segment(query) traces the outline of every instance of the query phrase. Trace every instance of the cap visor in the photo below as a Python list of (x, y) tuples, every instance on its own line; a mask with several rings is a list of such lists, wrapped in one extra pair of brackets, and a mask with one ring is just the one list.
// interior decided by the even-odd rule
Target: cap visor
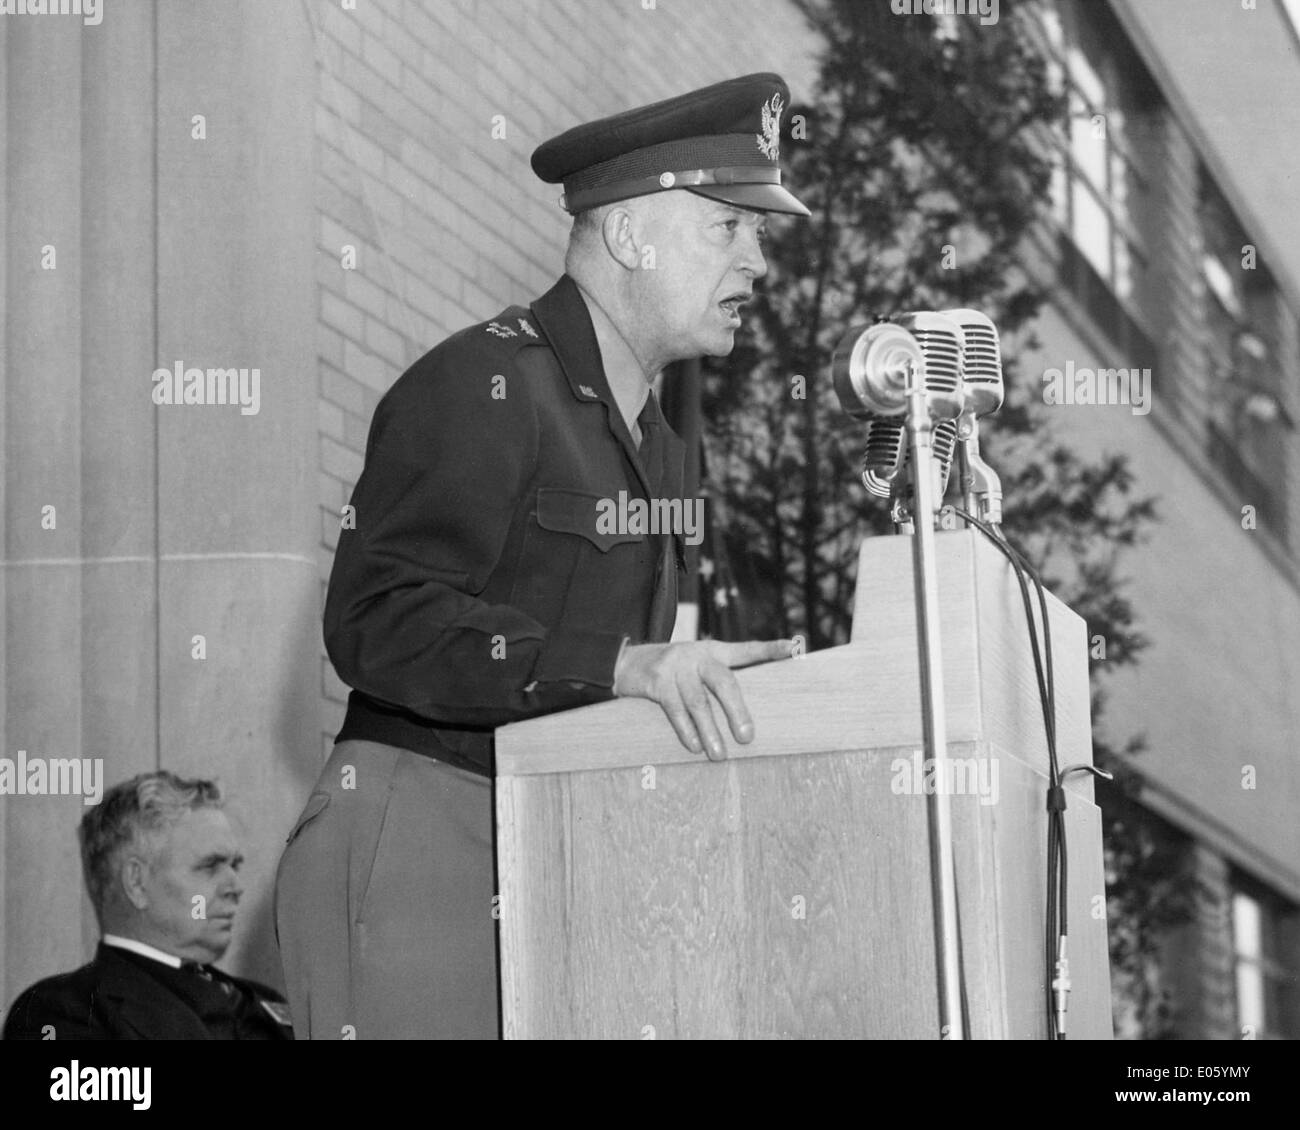
[(806, 217), (811, 215), (810, 211), (782, 185), (753, 183), (745, 184), (688, 186), (687, 190), (706, 197), (756, 211), (785, 213)]

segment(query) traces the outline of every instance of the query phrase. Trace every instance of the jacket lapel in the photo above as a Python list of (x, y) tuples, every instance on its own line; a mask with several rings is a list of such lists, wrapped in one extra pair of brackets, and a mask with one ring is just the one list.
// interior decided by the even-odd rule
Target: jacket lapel
[(565, 273), (552, 289), (533, 303), (531, 308), (560, 364), (575, 400), (583, 402), (601, 401), (605, 405), (607, 427), (620, 444), (639, 483), (644, 497), (649, 498), (651, 487), (637, 447), (609, 388), (593, 326), (583, 298), (575, 282)]
[(150, 1040), (167, 1039), (183, 1040), (212, 1039), (211, 1034), (192, 1008), (161, 981), (149, 975), (147, 971), (101, 942), (95, 959), (101, 970), (99, 990), (106, 999), (107, 1011), (115, 1024), (124, 1028), (131, 1037)]
[[(616, 404), (606, 378), (598, 344), (585, 301), (573, 279), (565, 273), (549, 291), (530, 306), (560, 364), (575, 400), (588, 402), (599, 399), (605, 405), (607, 425), (622, 447), (627, 461), (634, 472), (644, 498), (651, 498), (651, 486), (643, 460)], [(661, 559), (650, 616), (652, 638), (668, 640), (675, 620), (677, 596), (677, 571), (686, 569), (683, 534), (675, 532), (661, 539)], [(660, 494), (667, 498), (682, 497), (684, 445), (663, 416), (657, 399), (651, 390), (651, 408), (663, 436), (659, 454), (664, 463), (659, 470)]]

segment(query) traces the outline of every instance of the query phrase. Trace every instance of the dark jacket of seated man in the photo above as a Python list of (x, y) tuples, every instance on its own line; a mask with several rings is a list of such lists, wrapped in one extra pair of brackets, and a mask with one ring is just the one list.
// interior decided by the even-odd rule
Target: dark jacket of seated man
[(164, 771), (139, 776), (108, 791), (101, 804), (90, 809), (80, 825), (83, 872), (104, 934), (92, 961), (72, 972), (43, 979), (23, 992), (10, 1009), (3, 1033), (5, 1039), (107, 1040), (126, 1039), (292, 1039), (291, 1021), (282, 997), (269, 987), (230, 975), (212, 966), (228, 949), (242, 887), (237, 873), (243, 857), (214, 782), (182, 779)]
[(267, 986), (176, 959), (176, 965), (101, 941), (92, 961), (73, 972), (44, 979), (22, 993), (11, 1008), (4, 1029), (4, 1039), (117, 1040), (292, 1039), (288, 1010), (282, 996)]

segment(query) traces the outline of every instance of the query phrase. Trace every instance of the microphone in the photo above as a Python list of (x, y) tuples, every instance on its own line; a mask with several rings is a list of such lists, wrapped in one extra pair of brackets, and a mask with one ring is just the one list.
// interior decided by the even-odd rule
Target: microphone
[(877, 497), (890, 498), (893, 484), (906, 460), (905, 410), (908, 390), (913, 379), (925, 379), (925, 360), (920, 345), (909, 331), (886, 321), (871, 325), (852, 327), (834, 350), (831, 367), (834, 386), (842, 408), (852, 417), (866, 421), (866, 450), (863, 462), (862, 480), (867, 490)]
[(957, 448), (959, 423), (950, 419), (935, 424), (932, 442), (933, 448), (933, 456), (937, 463), (936, 471), (938, 478), (937, 484), (940, 503), (947, 488), (954, 454)]
[(946, 314), (928, 311), (917, 311), (899, 315), (894, 322), (910, 331), (920, 346), (925, 363), (925, 382), (927, 405), (934, 424), (932, 442), (937, 498), (941, 501), (947, 487), (958, 434), (957, 421), (965, 406), (964, 370), (966, 342), (961, 324)]
[(999, 476), (982, 459), (979, 440), (979, 419), (997, 412), (1004, 400), (1004, 385), (998, 332), (992, 321), (982, 313), (972, 309), (962, 308), (943, 312), (962, 327), (965, 338), (965, 364), (963, 374), (965, 403), (957, 422), (957, 436), (960, 440), (960, 484), (966, 511), (998, 526), (1002, 520), (1002, 489)]
[(878, 322), (871, 325), (852, 327), (837, 345), (832, 357), (832, 379), (841, 405), (848, 414), (858, 419), (871, 419), (874, 415), (893, 416), (904, 413), (913, 374), (926, 380), (925, 357), (919, 342), (907, 329), (890, 322)]
[(927, 311), (900, 314), (892, 321), (911, 333), (920, 347), (924, 362), (925, 390), (928, 410), (932, 419), (937, 421), (956, 419), (963, 409), (964, 397), (962, 382), (964, 335), (960, 324), (944, 314)]

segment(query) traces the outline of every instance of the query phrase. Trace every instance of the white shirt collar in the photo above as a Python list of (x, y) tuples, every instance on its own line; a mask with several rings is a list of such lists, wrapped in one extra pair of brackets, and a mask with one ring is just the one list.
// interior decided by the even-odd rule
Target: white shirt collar
[(104, 934), (102, 940), (104, 944), (133, 952), (145, 957), (165, 964), (175, 969), (181, 968), (182, 959), (172, 954), (167, 953), (140, 941), (116, 935)]

